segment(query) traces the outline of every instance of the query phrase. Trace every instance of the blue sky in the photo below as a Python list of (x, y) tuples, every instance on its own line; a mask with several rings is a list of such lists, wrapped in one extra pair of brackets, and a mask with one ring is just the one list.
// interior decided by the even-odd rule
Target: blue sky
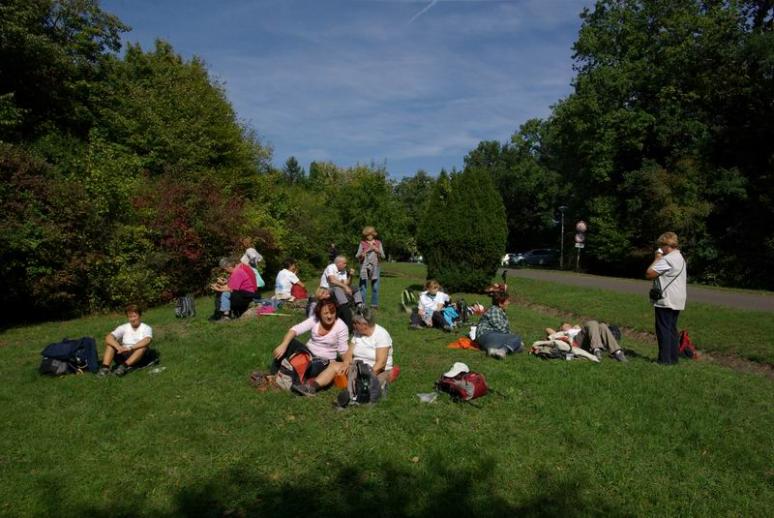
[(328, 160), (343, 166), (374, 162), (386, 165), (391, 177), (399, 178), (423, 169), (434, 175), (442, 169), (461, 168), (464, 156), (482, 140), (506, 141), (528, 118), (548, 116), (551, 105), (571, 92), (572, 71), (571, 48), (580, 26), (579, 13), (592, 0), (194, 0), (103, 0), (102, 6), (132, 28), (123, 38), (149, 49), (157, 37), (168, 41), (184, 57), (200, 56), (214, 77), (222, 83), (239, 117), (273, 147), (273, 162), (280, 167), (293, 154), (306, 169), (312, 160)]

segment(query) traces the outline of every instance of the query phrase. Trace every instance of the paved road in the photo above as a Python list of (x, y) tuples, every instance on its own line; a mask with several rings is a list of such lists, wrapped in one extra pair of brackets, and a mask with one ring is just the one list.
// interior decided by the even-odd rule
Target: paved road
[[(635, 293), (646, 297), (651, 285), (651, 281), (600, 276), (553, 270), (531, 269), (511, 269), (507, 270), (509, 276), (563, 283), (576, 286), (598, 288), (625, 293)], [(697, 302), (731, 307), (741, 309), (774, 312), (774, 294), (767, 292), (758, 294), (753, 292), (722, 289), (693, 285), (688, 285), (688, 302)]]

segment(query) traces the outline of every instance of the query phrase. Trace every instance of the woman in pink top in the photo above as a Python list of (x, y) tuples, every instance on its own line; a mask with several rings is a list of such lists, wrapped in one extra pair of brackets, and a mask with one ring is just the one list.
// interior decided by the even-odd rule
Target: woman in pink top
[[(276, 373), (282, 360), (296, 352), (307, 350), (313, 355), (313, 360), (307, 371), (307, 377), (315, 380), (310, 384), (292, 386), (295, 392), (305, 395), (314, 395), (320, 389), (329, 385), (333, 380), (336, 374), (344, 373), (345, 367), (342, 362), (336, 360), (348, 351), (348, 329), (345, 323), (336, 317), (336, 305), (333, 300), (327, 299), (319, 302), (315, 308), (314, 315), (302, 322), (290, 328), (279, 345), (273, 351), (274, 361), (271, 372)], [(311, 330), (311, 337), (305, 346), (296, 337)]]

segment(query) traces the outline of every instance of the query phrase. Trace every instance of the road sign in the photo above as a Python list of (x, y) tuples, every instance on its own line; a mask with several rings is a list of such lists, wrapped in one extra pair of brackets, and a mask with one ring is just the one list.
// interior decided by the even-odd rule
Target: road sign
[(575, 248), (583, 248), (585, 247), (585, 243), (580, 242), (576, 242), (575, 244)]
[(578, 243), (584, 243), (585, 241), (585, 233), (580, 232), (575, 234), (575, 242)]

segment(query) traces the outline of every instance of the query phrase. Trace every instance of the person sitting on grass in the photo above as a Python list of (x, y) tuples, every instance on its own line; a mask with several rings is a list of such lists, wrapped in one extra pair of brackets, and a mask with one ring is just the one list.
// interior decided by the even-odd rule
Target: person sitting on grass
[(449, 295), (441, 291), (440, 284), (434, 279), (430, 279), (425, 284), (425, 290), (420, 295), (417, 308), (412, 313), (410, 319), (410, 329), (419, 329), (422, 327), (435, 327), (450, 332), (451, 328), (444, 318), (443, 313), (444, 306), (450, 301)]
[(275, 282), (275, 293), (274, 298), (277, 300), (282, 300), (290, 302), (295, 300), (291, 293), (293, 286), (297, 285), (303, 288), (304, 284), (299, 279), (297, 275), (298, 271), (298, 266), (295, 259), (289, 258), (284, 261), (284, 268), (277, 274)]
[(343, 320), (347, 326), (348, 330), (352, 330), (352, 315), (351, 306), (362, 302), (359, 291), (353, 291), (351, 287), (351, 277), (354, 272), (347, 268), (347, 258), (342, 255), (335, 257), (334, 261), (325, 268), (320, 280), (319, 286), (330, 290), (332, 298), (336, 303), (339, 318)]
[[(290, 328), (279, 345), (273, 351), (274, 361), (271, 368), (272, 374), (276, 374), (279, 369), (282, 360), (299, 351), (309, 351), (312, 355), (312, 361), (307, 370), (306, 377), (314, 381), (304, 384), (294, 384), (290, 389), (298, 394), (309, 396), (313, 396), (321, 389), (330, 385), (337, 373), (343, 375), (346, 371), (344, 363), (336, 360), (348, 352), (348, 330), (346, 324), (336, 316), (336, 303), (331, 299), (320, 301), (317, 305), (313, 316)], [(307, 332), (311, 332), (311, 337), (305, 346), (296, 337)]]
[(256, 297), (257, 287), (256, 275), (250, 266), (240, 262), (233, 258), (223, 258), (220, 263), (221, 267), (229, 274), (228, 280), (226, 284), (216, 283), (212, 284), (211, 288), (220, 294), (219, 312), (212, 316), (212, 320), (229, 320), (229, 315), (228, 310), (224, 310), (223, 298), (228, 294), (228, 299), (230, 303), (230, 314), (236, 319), (244, 313), (252, 300)]
[(97, 374), (102, 377), (110, 374), (113, 361), (117, 361), (118, 367), (112, 372), (117, 376), (122, 376), (130, 372), (146, 353), (152, 340), (152, 328), (141, 321), (142, 312), (137, 305), (128, 305), (125, 310), (128, 322), (119, 326), (105, 337), (105, 349), (102, 361), (102, 365)]
[[(576, 346), (589, 351), (601, 361), (604, 348), (608, 351), (611, 357), (621, 362), (628, 362), (623, 350), (618, 343), (615, 336), (606, 323), (593, 320), (585, 321), (582, 327), (578, 325), (573, 325), (567, 322), (562, 322), (558, 331), (551, 328), (546, 328), (546, 333), (549, 340), (561, 339), (566, 337), (571, 345), (576, 341)], [(576, 340), (582, 331), (583, 336)]]
[(476, 329), (475, 341), (489, 356), (500, 359), (504, 359), (506, 355), (522, 351), (522, 340), (520, 336), (511, 333), (508, 318), (505, 311), (510, 303), (510, 298), (507, 291), (489, 290), (493, 304), (481, 317)]
[(356, 313), (353, 317), (354, 334), (351, 341), (349, 349), (344, 357), (344, 364), (348, 367), (352, 362), (360, 360), (371, 367), (373, 374), (377, 376), (383, 387), (385, 383), (394, 381), (397, 377), (399, 370), (397, 366), (393, 364), (393, 354), (392, 339), (389, 333), (381, 326), (376, 323), (375, 312), (365, 307), (362, 311)]

